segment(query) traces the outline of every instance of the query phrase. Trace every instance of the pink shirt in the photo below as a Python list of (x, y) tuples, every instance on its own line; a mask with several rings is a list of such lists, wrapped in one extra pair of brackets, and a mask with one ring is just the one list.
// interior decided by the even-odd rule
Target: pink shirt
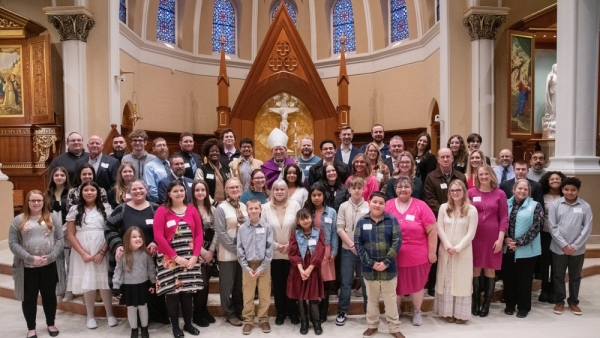
[[(379, 184), (376, 177), (371, 175), (368, 178), (365, 182), (364, 190), (363, 193), (363, 197), (366, 202), (370, 202), (370, 196), (373, 192), (378, 191), (379, 191)], [(349, 176), (345, 184), (348, 185), (348, 183), (353, 176)]]
[(157, 245), (157, 251), (170, 257), (174, 257), (176, 254), (170, 243), (178, 227), (179, 220), (183, 220), (189, 225), (192, 232), (193, 240), (193, 256), (199, 256), (203, 243), (203, 234), (202, 223), (198, 211), (193, 205), (189, 204), (183, 217), (178, 216), (173, 212), (167, 210), (164, 206), (160, 206), (155, 213), (153, 224), (154, 238)]
[(402, 237), (402, 243), (397, 258), (397, 266), (402, 267), (407, 267), (420, 265), (428, 262), (428, 240), (426, 231), (426, 227), (437, 222), (434, 214), (426, 203), (416, 198), (412, 198), (411, 204), (404, 213), (400, 213), (396, 206), (396, 197), (386, 202), (385, 211), (396, 217), (400, 226)]

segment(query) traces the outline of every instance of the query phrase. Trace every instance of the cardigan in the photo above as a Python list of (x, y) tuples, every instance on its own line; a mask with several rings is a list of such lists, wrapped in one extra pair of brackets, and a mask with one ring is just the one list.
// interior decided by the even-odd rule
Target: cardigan
[(157, 251), (170, 257), (175, 257), (177, 254), (170, 242), (178, 228), (178, 224), (181, 219), (189, 225), (192, 232), (193, 240), (193, 256), (199, 256), (203, 243), (203, 239), (202, 222), (196, 208), (192, 205), (187, 205), (185, 215), (182, 217), (176, 215), (173, 211), (169, 210), (164, 206), (160, 206), (155, 213), (153, 222), (154, 238), (157, 245)]
[(273, 259), (282, 259), (289, 260), (288, 253), (284, 254), (277, 250), (280, 245), (288, 245), (290, 237), (297, 224), (296, 217), (297, 212), (302, 208), (300, 206), (296, 201), (288, 200), (284, 215), (283, 224), (280, 224), (275, 209), (270, 201), (262, 206), (261, 219), (271, 225), (273, 229), (274, 249)]

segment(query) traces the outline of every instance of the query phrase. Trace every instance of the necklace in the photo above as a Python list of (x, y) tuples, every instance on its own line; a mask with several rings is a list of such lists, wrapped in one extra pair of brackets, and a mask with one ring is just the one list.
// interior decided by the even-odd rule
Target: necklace
[[(486, 194), (486, 201), (484, 205), (483, 212), (483, 219), (487, 218), (486, 217), (486, 213), (489, 200), (489, 195), (491, 192), (492, 191), (487, 191), (485, 192), (480, 190), (480, 191), (482, 194)], [(483, 199), (483, 196), (482, 197)]]

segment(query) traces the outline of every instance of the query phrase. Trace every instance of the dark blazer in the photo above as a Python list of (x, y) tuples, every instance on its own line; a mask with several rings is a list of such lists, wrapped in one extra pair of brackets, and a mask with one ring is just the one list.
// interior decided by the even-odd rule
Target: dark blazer
[[(119, 161), (113, 157), (110, 156), (103, 153), (96, 173), (96, 177), (95, 182), (107, 192), (115, 185), (118, 172), (118, 169), (120, 165)], [(78, 163), (78, 167), (89, 162), (89, 153), (87, 153), (79, 159)]]
[(185, 169), (184, 176), (191, 179), (192, 180), (194, 179), (195, 173), (192, 169), (192, 167), (190, 163), (190, 159), (193, 157), (196, 163), (197, 168), (201, 167), (203, 163), (202, 160), (202, 156), (198, 154), (194, 153), (189, 153), (185, 151), (182, 150), (176, 153), (176, 155), (181, 155), (184, 161)]
[[(360, 149), (354, 146), (352, 146), (349, 159), (349, 163), (346, 164), (349, 166), (351, 166), (354, 158), (357, 154), (361, 153)], [(334, 158), (334, 161), (342, 163), (344, 163), (343, 160), (341, 151), (341, 147), (339, 147), (336, 151)]]
[[(541, 184), (531, 179), (526, 179), (529, 181), (531, 188), (531, 198), (540, 204), (544, 208), (545, 206), (542, 191)], [(513, 198), (513, 187), (515, 183), (516, 179), (514, 178), (504, 182), (500, 184), (499, 188), (505, 192), (507, 199)]]
[(236, 148), (235, 152), (232, 155), (230, 159), (225, 152), (220, 155), (220, 161), (223, 166), (228, 167), (229, 167), (229, 164), (235, 159), (239, 158), (241, 155), (240, 151)]
[[(311, 167), (309, 171), (308, 183), (309, 187), (315, 183), (321, 181), (322, 177), (322, 173), (324, 160), (321, 160)], [(337, 161), (334, 156), (334, 165), (337, 170), (340, 182), (344, 182), (345, 183), (350, 174), (349, 168), (346, 164), (341, 161)]]
[(437, 161), (436, 156), (429, 152), (422, 157), (417, 164), (417, 171), (416, 175), (420, 178), (424, 186), (427, 175), (432, 172), (437, 168)]
[[(176, 179), (171, 172), (167, 177), (163, 179), (158, 182), (158, 201), (152, 201), (162, 205), (165, 201), (167, 196), (167, 188), (171, 181)], [(189, 204), (192, 200), (192, 188), (193, 180), (183, 176), (184, 184), (186, 195), (186, 199)]]
[(393, 164), (392, 157), (390, 157), (385, 159), (384, 159), (383, 163), (389, 168), (390, 174), (391, 176), (394, 170)]

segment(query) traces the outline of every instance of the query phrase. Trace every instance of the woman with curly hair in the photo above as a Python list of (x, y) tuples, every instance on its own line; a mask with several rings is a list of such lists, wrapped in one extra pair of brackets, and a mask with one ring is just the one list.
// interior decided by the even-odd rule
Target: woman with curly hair
[(467, 168), (468, 152), (463, 138), (459, 135), (452, 135), (449, 139), (447, 143), (447, 147), (451, 150), (454, 158), (453, 163), (453, 169), (457, 170), (463, 174), (465, 174)]
[(214, 138), (210, 138), (203, 143), (203, 154), (206, 163), (198, 167), (197, 172), (196, 170), (194, 181), (203, 180), (208, 183), (210, 196), (212, 198), (217, 202), (221, 202), (226, 199), (225, 188), (225, 184), (231, 176), (230, 167), (221, 165), (220, 156), (224, 153), (223, 142)]
[(299, 166), (295, 164), (286, 165), (283, 171), (283, 178), (287, 185), (288, 189), (288, 198), (297, 202), (301, 207), (305, 203), (308, 197), (308, 192), (304, 185), (302, 181), (302, 172)]

